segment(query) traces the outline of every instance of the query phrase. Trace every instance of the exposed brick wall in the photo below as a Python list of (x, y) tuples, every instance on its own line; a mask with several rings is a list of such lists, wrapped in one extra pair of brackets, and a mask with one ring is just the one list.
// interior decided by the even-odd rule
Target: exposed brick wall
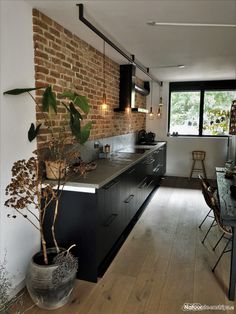
[[(33, 23), (35, 58), (35, 74), (36, 86), (48, 85), (52, 85), (54, 91), (57, 95), (66, 90), (73, 90), (82, 95), (87, 96), (91, 107), (90, 113), (84, 123), (89, 120), (93, 120), (93, 126), (90, 139), (96, 139), (133, 132), (141, 129), (145, 127), (146, 114), (138, 113), (133, 113), (127, 114), (114, 112), (113, 109), (119, 106), (119, 65), (106, 56), (106, 88), (107, 102), (109, 106), (109, 111), (105, 116), (101, 114), (100, 108), (103, 92), (103, 56), (100, 52), (54, 21), (34, 8), (33, 13)], [(54, 117), (54, 121), (55, 127), (59, 127), (68, 116), (64, 107), (60, 104), (58, 110), (58, 115)], [(49, 139), (48, 130), (43, 128), (38, 139), (39, 148), (45, 145), (43, 144)], [(138, 106), (146, 106), (146, 97), (136, 93), (136, 102)], [(43, 115), (37, 110), (37, 119), (39, 122)], [(41, 92), (37, 91), (38, 100), (40, 101)], [(144, 83), (139, 80), (138, 84)]]

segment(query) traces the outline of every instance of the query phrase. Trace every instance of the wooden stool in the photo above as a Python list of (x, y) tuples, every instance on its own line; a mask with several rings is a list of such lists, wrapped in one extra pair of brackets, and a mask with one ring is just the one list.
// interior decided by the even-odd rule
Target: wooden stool
[[(192, 156), (193, 162), (191, 171), (189, 179), (191, 179), (193, 174), (193, 172), (202, 172), (205, 179), (207, 179), (206, 174), (206, 172), (204, 162), (206, 154), (205, 151), (192, 151)], [(198, 168), (195, 167), (196, 163), (197, 162), (201, 163), (200, 164), (200, 167)]]

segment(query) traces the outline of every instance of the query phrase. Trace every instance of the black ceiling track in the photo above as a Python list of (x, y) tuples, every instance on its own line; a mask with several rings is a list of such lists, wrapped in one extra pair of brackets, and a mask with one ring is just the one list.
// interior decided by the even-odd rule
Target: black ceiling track
[(114, 43), (106, 36), (100, 31), (90, 22), (84, 17), (84, 5), (82, 4), (77, 4), (77, 5), (79, 8), (79, 18), (81, 22), (82, 22), (88, 27), (95, 33), (100, 37), (108, 44), (120, 54), (131, 63), (133, 64), (154, 81), (160, 85), (161, 87), (162, 85), (162, 81), (159, 81), (157, 78), (150, 74), (149, 69), (150, 68), (147, 68), (143, 65), (136, 59), (135, 60), (135, 56), (131, 54), (129, 55), (126, 53)]

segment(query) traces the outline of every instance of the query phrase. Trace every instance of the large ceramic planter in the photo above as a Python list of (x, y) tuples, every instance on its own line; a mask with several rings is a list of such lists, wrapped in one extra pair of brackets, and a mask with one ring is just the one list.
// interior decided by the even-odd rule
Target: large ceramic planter
[[(77, 268), (71, 269), (64, 268), (59, 265), (51, 264), (53, 265), (45, 265), (39, 264), (42, 259), (42, 252), (39, 252), (32, 257), (28, 270), (26, 278), (26, 286), (30, 295), (32, 299), (38, 307), (45, 309), (56, 309), (64, 305), (68, 302), (69, 298), (74, 286), (76, 275)], [(49, 260), (57, 254), (55, 248), (47, 249)]]

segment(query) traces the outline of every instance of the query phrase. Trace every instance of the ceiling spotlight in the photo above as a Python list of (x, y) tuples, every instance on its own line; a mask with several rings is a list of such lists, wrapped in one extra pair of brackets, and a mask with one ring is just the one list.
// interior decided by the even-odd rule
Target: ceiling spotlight
[(145, 24), (152, 26), (182, 26), (199, 27), (236, 27), (236, 24), (229, 24), (205, 23), (188, 23), (170, 22), (163, 22), (149, 21)]

